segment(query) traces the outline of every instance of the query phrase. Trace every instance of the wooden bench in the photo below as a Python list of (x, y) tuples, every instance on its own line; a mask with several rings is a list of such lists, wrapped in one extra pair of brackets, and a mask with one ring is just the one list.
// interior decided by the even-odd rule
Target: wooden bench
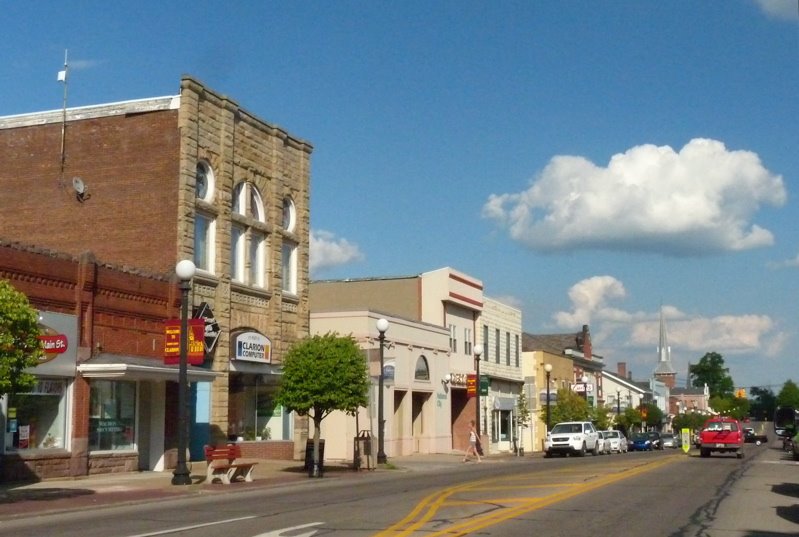
[(241, 450), (239, 445), (235, 444), (229, 444), (224, 446), (205, 446), (205, 457), (207, 464), (207, 470), (206, 481), (212, 483), (219, 479), (224, 484), (242, 480), (248, 482), (253, 481), (252, 475), (252, 471), (257, 462), (243, 462), (236, 460), (241, 458)]

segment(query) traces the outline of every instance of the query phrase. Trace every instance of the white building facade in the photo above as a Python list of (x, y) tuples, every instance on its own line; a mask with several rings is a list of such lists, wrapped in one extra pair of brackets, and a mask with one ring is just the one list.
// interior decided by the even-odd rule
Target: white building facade
[[(490, 439), (490, 452), (516, 452), (519, 446), (521, 431), (518, 422), (518, 404), (520, 395), (524, 393), (524, 374), (522, 364), (521, 336), (522, 332), (522, 310), (485, 296), (480, 323), (481, 334), (479, 338), (483, 348), (481, 359), (481, 377), (487, 381), (488, 386), (485, 394), (481, 396), (481, 431)], [(529, 397), (526, 406), (530, 407)]]

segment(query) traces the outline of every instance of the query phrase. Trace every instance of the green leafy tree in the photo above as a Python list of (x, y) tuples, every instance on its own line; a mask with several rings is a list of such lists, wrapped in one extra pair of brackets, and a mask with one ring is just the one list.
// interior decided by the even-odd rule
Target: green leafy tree
[[(557, 393), (556, 405), (551, 406), (551, 424), (553, 425), (561, 422), (576, 421), (585, 421), (589, 419), (590, 415), (590, 411), (588, 403), (583, 397), (567, 389), (560, 389)], [(541, 411), (544, 421), (546, 411), (544, 407)]]
[(614, 414), (612, 414), (612, 408), (604, 406), (591, 407), (591, 414), (590, 416), (591, 420), (595, 425), (598, 430), (606, 430), (610, 428), (613, 421)]
[(750, 391), (751, 400), (750, 411), (750, 415), (755, 419), (763, 421), (770, 421), (774, 415), (777, 404), (777, 400), (776, 396), (772, 390), (768, 388), (752, 387)]
[(276, 401), (290, 411), (295, 411), (298, 415), (310, 417), (314, 424), (313, 476), (321, 476), (319, 456), (319, 440), (322, 420), (334, 411), (343, 411), (349, 414), (355, 414), (358, 408), (367, 405), (369, 384), (368, 372), (363, 352), (351, 337), (342, 337), (332, 333), (304, 338), (292, 346), (285, 357), (283, 364), (282, 383), (276, 397)]
[(710, 395), (711, 396), (733, 397), (734, 383), (732, 378), (729, 374), (729, 369), (724, 366), (725, 362), (722, 356), (715, 352), (709, 352), (704, 355), (697, 364), (689, 366), (689, 375), (692, 381), (692, 386), (702, 388), (707, 383)]
[(640, 425), (642, 420), (641, 419), (640, 411), (636, 408), (627, 407), (616, 420), (617, 427), (621, 430), (628, 436), (630, 436), (635, 427)]
[(709, 404), (712, 409), (722, 415), (733, 417), (737, 419), (743, 419), (749, 415), (749, 402), (746, 398), (732, 397), (724, 397), (716, 396), (709, 399)]
[[(516, 412), (516, 416), (517, 424), (523, 428), (528, 428), (531, 418), (531, 412), (528, 404), (526, 395), (524, 393), (520, 393), (518, 397)], [(519, 448), (523, 450), (524, 446), (520, 444)], [(520, 435), (520, 440), (524, 438), (524, 435)]]
[(693, 431), (698, 431), (702, 426), (708, 417), (698, 412), (687, 412), (676, 415), (672, 423), (674, 430), (678, 432), (683, 428), (687, 428)]
[(15, 289), (8, 281), (0, 280), (0, 395), (13, 394), (30, 390), (35, 383), (35, 376), (23, 370), (36, 366), (39, 362), (39, 358), (44, 354), (39, 338), (40, 332), (37, 312), (30, 305), (26, 296)]
[(789, 378), (784, 384), (777, 396), (776, 401), (779, 406), (790, 406), (799, 409), (799, 386)]
[(647, 427), (651, 427), (660, 428), (663, 422), (664, 416), (663, 412), (656, 404), (652, 403), (644, 403), (641, 408), (646, 410), (646, 415), (645, 422)]

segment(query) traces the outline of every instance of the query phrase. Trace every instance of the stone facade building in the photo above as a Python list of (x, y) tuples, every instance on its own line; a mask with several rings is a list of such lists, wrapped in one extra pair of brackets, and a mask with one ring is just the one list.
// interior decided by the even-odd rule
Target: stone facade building
[[(177, 261), (191, 258), (197, 267), (190, 298), (194, 314), (206, 318), (206, 330), (217, 335), (207, 350), (203, 367), (218, 374), (208, 392), (203, 385), (192, 385), (198, 413), (207, 413), (209, 442), (239, 439), (250, 442), (253, 456), (299, 456), (308, 430), (272, 402), (283, 354), (293, 342), (309, 333), (308, 285), (310, 144), (261, 119), (193, 78), (183, 77), (178, 95), (46, 112), (0, 117), (0, 239), (28, 244), (76, 256), (91, 250), (97, 261), (171, 277)], [(93, 359), (105, 342), (95, 336), (86, 346)], [(240, 352), (244, 348), (258, 348), (258, 352)]]

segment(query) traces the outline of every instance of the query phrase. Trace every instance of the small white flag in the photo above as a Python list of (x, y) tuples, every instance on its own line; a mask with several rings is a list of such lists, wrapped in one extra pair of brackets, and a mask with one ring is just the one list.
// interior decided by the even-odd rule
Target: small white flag
[(66, 82), (67, 71), (65, 70), (61, 70), (60, 72), (59, 70), (57, 77), (57, 81), (62, 82)]

